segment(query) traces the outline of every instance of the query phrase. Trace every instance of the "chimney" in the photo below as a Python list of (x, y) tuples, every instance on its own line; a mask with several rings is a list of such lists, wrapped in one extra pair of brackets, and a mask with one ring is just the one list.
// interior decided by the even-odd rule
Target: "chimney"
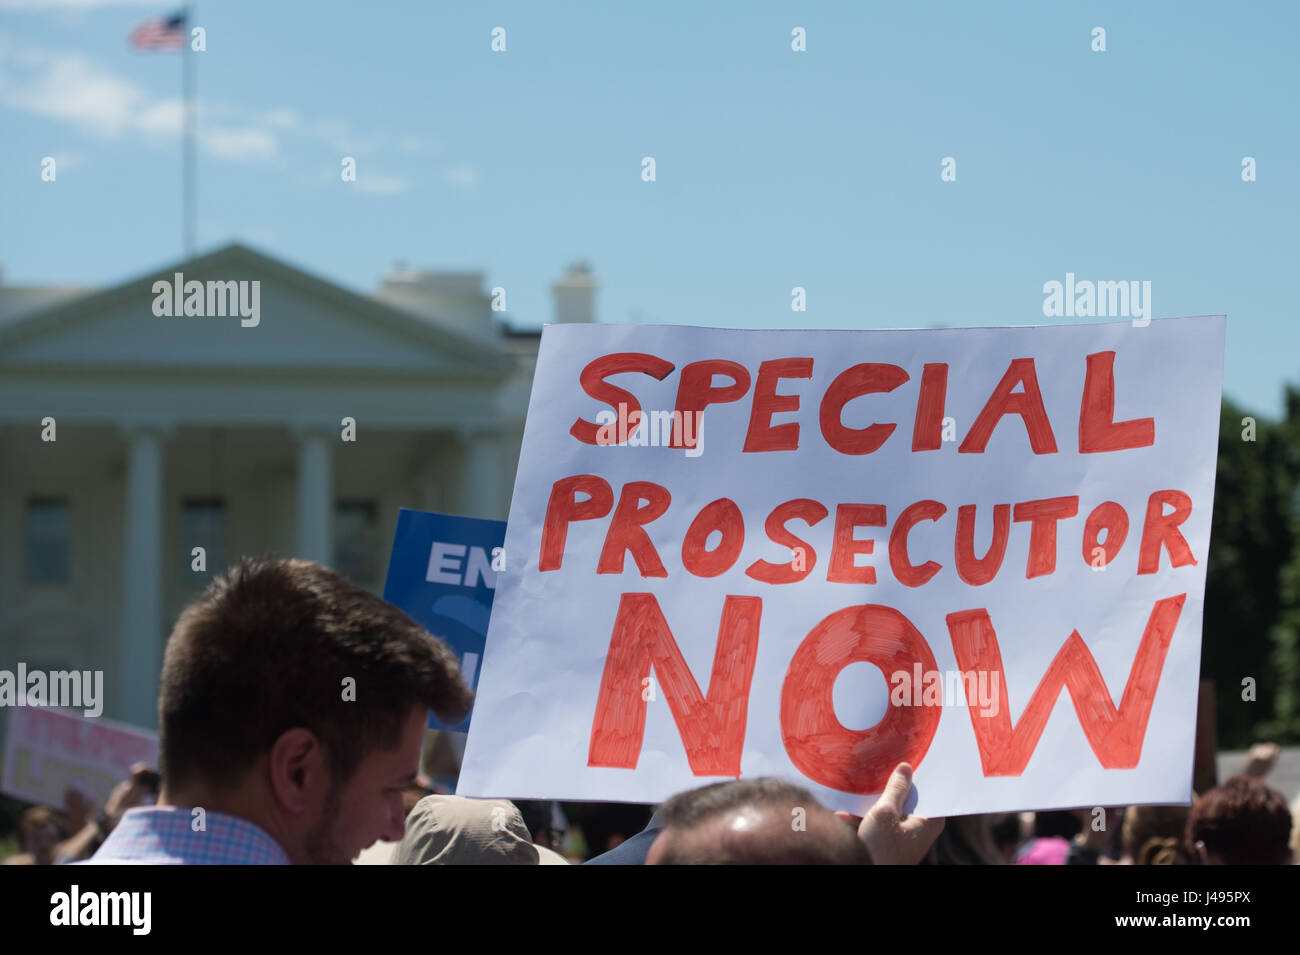
[(378, 299), (467, 333), (490, 336), (494, 330), (490, 299), (482, 289), (484, 277), (480, 271), (436, 271), (411, 269), (399, 261), (383, 280), (376, 295)]
[(559, 323), (595, 323), (594, 300), (597, 285), (586, 262), (578, 262), (571, 266), (564, 276), (552, 285), (554, 300), (554, 322)]

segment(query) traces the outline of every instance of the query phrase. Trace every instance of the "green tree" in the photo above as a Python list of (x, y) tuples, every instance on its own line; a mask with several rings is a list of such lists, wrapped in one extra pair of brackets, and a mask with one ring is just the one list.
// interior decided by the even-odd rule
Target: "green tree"
[[(1296, 545), (1300, 530), (1294, 518), (1293, 498), (1300, 455), (1300, 394), (1288, 389), (1288, 416), (1281, 424), (1250, 416), (1229, 400), (1223, 402), (1205, 605), (1201, 674), (1215, 681), (1219, 746), (1239, 749), (1263, 738), (1284, 739), (1284, 723), (1294, 727), (1300, 708), (1295, 679), (1300, 660), (1297, 656), (1297, 636), (1300, 630), (1300, 557)], [(1255, 702), (1243, 701), (1243, 678), (1255, 680)]]
[(1278, 428), (1281, 448), (1278, 478), (1284, 498), (1284, 520), (1288, 526), (1293, 546), (1289, 559), (1279, 572), (1279, 596), (1281, 605), (1278, 620), (1270, 632), (1272, 648), (1271, 663), (1276, 682), (1272, 719), (1261, 728), (1261, 734), (1279, 742), (1300, 742), (1300, 390), (1288, 387), (1286, 395), (1286, 416)]

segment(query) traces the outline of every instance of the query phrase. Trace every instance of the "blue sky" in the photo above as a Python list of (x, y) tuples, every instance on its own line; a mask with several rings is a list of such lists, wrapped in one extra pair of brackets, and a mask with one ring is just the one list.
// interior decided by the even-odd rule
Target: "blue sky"
[[(1300, 381), (1300, 287), (1297, 283), (1300, 141), (1297, 124), (1299, 4), (1117, 3), (440, 3), (227, 0), (196, 5), (209, 49), (196, 57), (200, 117), (198, 250), (237, 239), (359, 291), (371, 291), (391, 265), (482, 269), (521, 325), (550, 320), (549, 284), (574, 260), (589, 260), (599, 282), (600, 319), (748, 327), (896, 327), (1043, 323), (1043, 284), (1073, 271), (1079, 279), (1151, 281), (1154, 317), (1227, 313), (1226, 393), (1255, 413), (1277, 415), (1284, 381)], [(176, 5), (100, 0), (0, 0), (0, 259), (7, 283), (115, 283), (180, 258), (179, 55), (133, 53), (126, 40), (135, 25)], [(357, 158), (358, 182), (340, 181), (340, 157)], [(807, 312), (790, 312), (791, 287), (807, 288)], [(40, 181), (42, 156), (59, 161), (56, 183)], [(942, 157), (956, 158), (957, 181), (940, 182)], [(657, 182), (641, 181), (641, 157), (655, 157)], [(807, 29), (807, 52), (791, 51), (792, 27)], [(1256, 158), (1258, 181), (1241, 181), (1242, 157)], [(506, 28), (506, 52), (489, 49), (494, 26)], [(1106, 28), (1106, 53), (1090, 49), (1094, 26)]]

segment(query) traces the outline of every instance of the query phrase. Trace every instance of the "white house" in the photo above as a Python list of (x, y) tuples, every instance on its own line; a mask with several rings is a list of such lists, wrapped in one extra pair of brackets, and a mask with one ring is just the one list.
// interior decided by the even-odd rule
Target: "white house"
[[(164, 639), (182, 606), (231, 560), (245, 554), (274, 553), (317, 559), (376, 592), (381, 590), (398, 509), (403, 506), (503, 519), (508, 507), (536, 354), (537, 332), (518, 332), (498, 321), (478, 273), (391, 272), (374, 296), (360, 295), (237, 243), (105, 290), (0, 288), (0, 668), (101, 669), (105, 672), (105, 716), (154, 727), (156, 686)], [(591, 321), (595, 286), (585, 266), (576, 266), (553, 287), (559, 321)], [(256, 320), (239, 314), (235, 283), (244, 283), (245, 303), (256, 302)], [(191, 314), (174, 315), (177, 272)], [(207, 569), (194, 570), (201, 547)]]

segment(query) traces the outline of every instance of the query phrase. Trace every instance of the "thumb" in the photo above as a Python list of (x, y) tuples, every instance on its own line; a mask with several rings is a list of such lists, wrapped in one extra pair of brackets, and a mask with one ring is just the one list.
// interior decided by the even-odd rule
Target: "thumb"
[(905, 815), (904, 806), (912, 787), (912, 767), (905, 762), (898, 765), (889, 778), (877, 804), (894, 812), (900, 817)]

